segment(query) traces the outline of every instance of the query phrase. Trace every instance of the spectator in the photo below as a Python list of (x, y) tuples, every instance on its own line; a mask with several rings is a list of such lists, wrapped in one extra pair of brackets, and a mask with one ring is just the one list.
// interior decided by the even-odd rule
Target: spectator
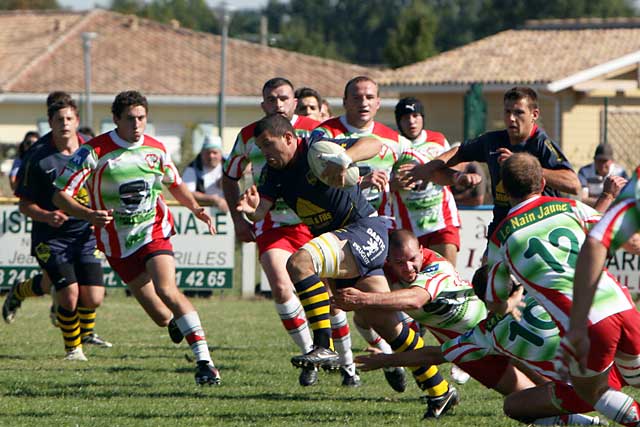
[(39, 138), (38, 132), (34, 131), (28, 131), (25, 135), (22, 141), (18, 147), (18, 152), (16, 157), (13, 162), (9, 175), (10, 186), (12, 191), (15, 191), (17, 184), (17, 176), (25, 154), (29, 149)]
[(597, 146), (594, 155), (594, 162), (579, 169), (578, 177), (582, 186), (582, 201), (593, 207), (595, 202), (603, 191), (603, 187), (604, 179), (608, 176), (619, 176), (628, 179), (628, 176), (623, 167), (615, 163), (613, 159), (613, 150), (611, 146), (607, 144), (601, 144)]
[(222, 165), (223, 161), (222, 150), (222, 142), (220, 137), (216, 136), (206, 136), (201, 150), (199, 154), (186, 168), (183, 173), (183, 179), (189, 190), (200, 204), (210, 205), (214, 206), (219, 210), (226, 213), (229, 209), (224, 197), (222, 187)]
[(78, 129), (78, 133), (79, 133), (88, 137), (87, 140), (95, 137), (95, 133), (91, 127), (87, 126), (83, 126)]

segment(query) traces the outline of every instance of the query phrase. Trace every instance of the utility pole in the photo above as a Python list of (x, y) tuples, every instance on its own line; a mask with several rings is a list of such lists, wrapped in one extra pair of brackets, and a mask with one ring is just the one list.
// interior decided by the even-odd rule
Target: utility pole
[(228, 31), (231, 18), (231, 13), (226, 2), (223, 1), (220, 6), (218, 15), (221, 23), (222, 36), (221, 41), (220, 75), (218, 105), (218, 121), (219, 135), (223, 140), (223, 133), (225, 125), (225, 91), (226, 69), (226, 52), (228, 37)]
[(83, 32), (81, 35), (83, 42), (84, 73), (85, 81), (85, 112), (83, 121), (86, 126), (93, 128), (93, 112), (91, 95), (92, 91), (91, 86), (91, 41), (97, 37), (97, 33), (93, 32)]

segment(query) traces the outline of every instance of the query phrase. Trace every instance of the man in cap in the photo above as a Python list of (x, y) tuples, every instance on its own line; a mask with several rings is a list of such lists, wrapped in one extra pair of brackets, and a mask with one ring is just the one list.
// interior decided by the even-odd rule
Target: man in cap
[(215, 207), (222, 212), (228, 212), (228, 207), (223, 194), (222, 185), (222, 164), (223, 160), (222, 151), (222, 139), (218, 136), (206, 135), (200, 153), (185, 169), (183, 173), (183, 179), (189, 190), (200, 204), (209, 204)]
[(612, 146), (608, 144), (599, 144), (596, 149), (594, 155), (594, 161), (579, 169), (578, 177), (582, 186), (582, 201), (593, 207), (598, 198), (603, 193), (604, 179), (610, 176), (614, 179), (629, 179), (625, 169), (613, 161), (614, 156)]

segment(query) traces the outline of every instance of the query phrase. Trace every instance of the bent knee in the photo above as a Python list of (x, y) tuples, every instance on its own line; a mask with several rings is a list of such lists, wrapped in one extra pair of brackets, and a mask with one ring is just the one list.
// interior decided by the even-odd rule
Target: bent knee
[(290, 256), (287, 261), (286, 268), (291, 280), (295, 283), (310, 275), (315, 273), (315, 272), (311, 256), (306, 250), (299, 250)]

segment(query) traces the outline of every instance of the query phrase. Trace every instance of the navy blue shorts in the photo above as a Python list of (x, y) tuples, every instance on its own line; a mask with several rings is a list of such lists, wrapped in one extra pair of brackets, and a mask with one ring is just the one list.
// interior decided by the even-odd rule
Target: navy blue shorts
[(36, 258), (39, 265), (49, 276), (56, 289), (62, 289), (73, 283), (81, 285), (104, 285), (101, 257), (96, 245), (96, 241), (92, 231), (88, 230), (82, 236), (66, 237), (60, 237), (40, 242), (33, 242), (32, 252)]
[[(387, 256), (388, 246), (388, 234), (390, 226), (390, 222), (384, 217), (367, 217), (350, 224), (343, 228), (338, 229), (332, 232), (341, 240), (348, 240), (349, 247), (356, 260), (361, 278), (364, 277), (384, 274), (382, 269)], [(356, 278), (354, 279), (335, 279), (336, 287), (340, 288), (345, 287), (352, 286), (360, 279)]]

